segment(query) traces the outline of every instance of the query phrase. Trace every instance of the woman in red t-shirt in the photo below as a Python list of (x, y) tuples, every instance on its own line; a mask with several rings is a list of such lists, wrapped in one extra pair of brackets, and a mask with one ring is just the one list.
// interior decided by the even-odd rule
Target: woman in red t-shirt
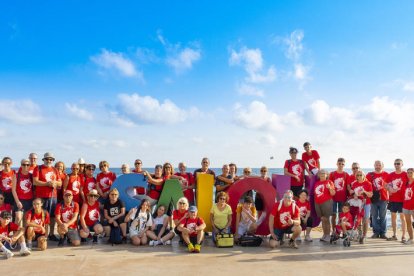
[[(64, 163), (65, 162), (59, 161), (55, 163), (55, 167), (59, 175), (60, 180), (64, 180), (66, 177), (67, 176), (66, 171), (66, 167)], [(63, 201), (63, 186), (61, 186), (56, 188), (57, 196), (57, 201), (59, 202)]]
[(407, 231), (409, 235), (409, 239), (403, 243), (408, 245), (413, 244), (413, 231), (412, 218), (414, 215), (414, 169), (410, 167), (407, 171), (408, 180), (407, 185), (404, 189), (403, 213), (406, 219)]
[(163, 175), (163, 169), (162, 165), (156, 165), (155, 168), (154, 174), (150, 174), (146, 171), (144, 174), (148, 179), (149, 188), (148, 195), (148, 199), (152, 208), (155, 204), (156, 205), (161, 194), (165, 180), (164, 176)]
[(110, 171), (109, 168), (109, 163), (106, 161), (101, 161), (99, 164), (99, 168), (101, 171), (97, 176), (96, 180), (97, 182), (97, 186), (98, 194), (99, 192), (101, 198), (100, 199), (101, 203), (103, 203), (107, 199), (110, 192), (111, 187), (116, 178), (116, 174)]
[(66, 190), (68, 190), (72, 191), (73, 197), (73, 201), (81, 205), (81, 194), (83, 187), (83, 182), (84, 178), (83, 174), (79, 174), (80, 168), (79, 164), (77, 163), (73, 163), (71, 167), (71, 174), (67, 175), (63, 183), (63, 191), (65, 194)]
[(97, 243), (99, 234), (103, 233), (104, 230), (102, 225), (100, 223), (100, 207), (98, 199), (99, 197), (98, 191), (96, 189), (92, 189), (87, 195), (87, 200), (83, 204), (80, 213), (80, 236), (83, 238), (88, 238), (91, 232), (94, 232), (93, 239), (93, 243)]
[(176, 210), (174, 210), (172, 215), (173, 221), (175, 226), (174, 231), (180, 238), (180, 242), (182, 243), (183, 242), (181, 230), (180, 232), (177, 227), (185, 221), (188, 217), (188, 211), (189, 205), (188, 201), (186, 197), (183, 197), (179, 199), (177, 203)]
[(21, 162), (21, 166), (16, 176), (16, 180), (17, 181), (13, 182), (12, 191), (14, 197), (15, 203), (15, 221), (19, 226), (23, 226), (22, 221), (23, 213), (31, 209), (32, 205), (33, 197), (33, 181), (32, 176), (29, 172), (30, 162), (28, 159), (23, 159)]
[(319, 218), (321, 218), (323, 231), (323, 236), (320, 240), (324, 242), (330, 242), (330, 223), (329, 219), (332, 214), (333, 210), (332, 206), (333, 202), (332, 198), (335, 194), (335, 190), (334, 185), (328, 178), (329, 173), (325, 170), (320, 170), (318, 173), (319, 181), (315, 182), (314, 190), (315, 210)]
[(0, 190), (3, 192), (5, 199), (4, 201), (12, 206), (14, 205), (14, 198), (12, 193), (12, 189), (13, 183), (17, 182), (16, 181), (16, 176), (15, 172), (11, 167), (13, 163), (12, 164), (12, 159), (9, 157), (4, 157), (2, 161), (3, 169), (0, 173)]

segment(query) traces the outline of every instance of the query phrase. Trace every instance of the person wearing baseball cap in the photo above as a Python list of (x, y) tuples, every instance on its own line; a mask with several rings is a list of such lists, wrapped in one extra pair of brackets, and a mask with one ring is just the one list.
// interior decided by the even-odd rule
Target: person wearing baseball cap
[(71, 190), (66, 190), (64, 194), (64, 202), (57, 204), (55, 213), (56, 221), (58, 225), (58, 232), (60, 237), (59, 241), (58, 246), (63, 246), (67, 237), (70, 240), (72, 245), (76, 246), (80, 246), (80, 238), (79, 233), (77, 229), (77, 224), (79, 212), (79, 204), (73, 201), (73, 194)]
[(192, 253), (199, 253), (201, 250), (201, 245), (203, 241), (204, 237), (204, 230), (206, 226), (205, 222), (202, 218), (198, 217), (198, 210), (196, 206), (191, 206), (188, 211), (188, 218), (181, 222), (179, 226), (178, 225), (178, 230), (182, 232), (183, 239), (187, 245), (188, 251)]

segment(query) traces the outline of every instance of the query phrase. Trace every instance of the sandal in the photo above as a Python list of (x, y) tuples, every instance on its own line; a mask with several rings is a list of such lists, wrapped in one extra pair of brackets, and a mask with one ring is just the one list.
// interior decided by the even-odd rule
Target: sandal
[(401, 242), (401, 243), (405, 243), (406, 241), (405, 237), (402, 237)]

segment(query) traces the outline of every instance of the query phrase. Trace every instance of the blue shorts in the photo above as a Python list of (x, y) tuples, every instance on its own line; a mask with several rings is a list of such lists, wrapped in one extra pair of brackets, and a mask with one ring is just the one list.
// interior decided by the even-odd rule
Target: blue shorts
[(342, 210), (343, 202), (333, 201), (333, 212), (334, 214), (338, 213), (342, 213)]
[(49, 198), (41, 198), (43, 202), (43, 208), (47, 211), (48, 211), (51, 218), (54, 218), (55, 216), (55, 210), (57, 203), (57, 198), (53, 197)]
[(370, 218), (371, 212), (371, 204), (366, 204), (364, 207), (364, 219), (366, 220)]
[(403, 203), (401, 202), (389, 202), (387, 208), (392, 213), (402, 213), (402, 211)]
[(22, 207), (24, 208), (20, 209), (17, 206), (17, 204), (14, 205), (14, 210), (15, 212), (19, 211), (26, 212), (30, 210), (31, 208), (32, 210), (32, 204), (33, 200), (31, 199), (29, 200), (20, 200), (20, 201), (23, 206)]
[(293, 225), (289, 227), (284, 229), (279, 229), (275, 228), (274, 230), (274, 234), (276, 235), (278, 240), (280, 241), (283, 240), (284, 234), (292, 234), (293, 232), (292, 228), (293, 230), (294, 225)]

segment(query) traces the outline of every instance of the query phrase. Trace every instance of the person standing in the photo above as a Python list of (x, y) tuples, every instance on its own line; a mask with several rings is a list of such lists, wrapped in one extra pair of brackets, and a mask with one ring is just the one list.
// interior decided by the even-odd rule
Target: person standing
[[(209, 174), (213, 175), (214, 180), (215, 178), (215, 172), (210, 169), (209, 168), (210, 164), (210, 160), (206, 157), (204, 157), (201, 162), (201, 168), (195, 170), (193, 174), (194, 176), (195, 181), (197, 184), (197, 175), (200, 174)], [(195, 186), (195, 194), (196, 192), (197, 186)]]
[(30, 153), (28, 158), (30, 162), (30, 165), (29, 170), (30, 174), (33, 174), (34, 169), (37, 167), (37, 161), (38, 157), (36, 153)]
[(11, 205), (12, 206), (14, 206), (15, 201), (12, 192), (12, 186), (15, 185), (16, 179), (16, 175), (15, 171), (11, 168), (12, 164), (12, 159), (9, 157), (4, 157), (2, 161), (3, 169), (0, 173), (0, 189), (3, 193), (5, 198), (4, 202)]
[(187, 168), (186, 164), (184, 162), (180, 162), (178, 166), (179, 172), (175, 173), (175, 175), (183, 177), (186, 180), (182, 182), (182, 187), (184, 195), (187, 198), (190, 205), (194, 205), (195, 200), (194, 197), (195, 182), (193, 174), (186, 172), (186, 168)]
[(33, 197), (33, 185), (32, 176), (29, 172), (29, 168), (30, 164), (28, 159), (22, 159), (21, 162), (21, 166), (19, 170), (16, 175), (16, 180), (13, 184), (12, 188), (12, 192), (14, 197), (15, 203), (14, 209), (15, 213), (15, 221), (17, 225), (23, 226), (22, 222), (23, 214), (31, 209)]
[(386, 224), (387, 220), (386, 216), (387, 210), (387, 204), (389, 197), (388, 192), (386, 188), (386, 183), (388, 176), (387, 172), (383, 171), (384, 165), (382, 161), (377, 160), (374, 164), (374, 171), (367, 174), (367, 179), (372, 183), (373, 189), (373, 195), (371, 199), (371, 216), (372, 220), (373, 234), (371, 238), (376, 238), (387, 239), (386, 233), (387, 229)]
[(320, 169), (320, 158), (319, 154), (316, 150), (312, 150), (312, 147), (310, 143), (309, 142), (305, 142), (303, 146), (305, 151), (305, 152), (302, 153), (302, 159), (308, 166), (309, 170), (313, 175), (317, 175), (317, 174)]
[(336, 220), (339, 215), (342, 211), (342, 205), (346, 202), (348, 193), (347, 189), (348, 177), (349, 177), (348, 173), (344, 171), (345, 162), (344, 158), (340, 157), (337, 161), (337, 169), (329, 174), (329, 179), (334, 185), (335, 190), (335, 194), (333, 197), (333, 211), (331, 219), (332, 231), (334, 232), (336, 228)]
[(304, 184), (304, 180), (305, 170), (309, 172), (308, 168), (306, 163), (299, 159), (297, 159), (297, 155), (298, 151), (295, 147), (290, 147), (289, 152), (291, 159), (285, 161), (284, 168), (284, 175), (290, 176), (291, 178), (291, 189), (295, 197), (298, 198), (299, 193), (302, 189)]

